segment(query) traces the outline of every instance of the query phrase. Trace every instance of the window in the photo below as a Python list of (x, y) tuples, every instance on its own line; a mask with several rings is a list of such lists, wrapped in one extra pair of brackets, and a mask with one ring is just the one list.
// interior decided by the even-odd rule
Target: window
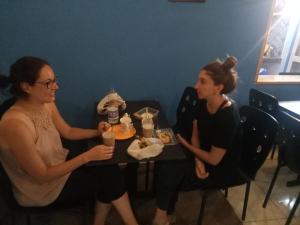
[(299, 14), (300, 6), (300, 0), (274, 0), (268, 29), (265, 35), (265, 40), (262, 49), (256, 73), (256, 79), (257, 83), (291, 83), (300, 82), (300, 12)]

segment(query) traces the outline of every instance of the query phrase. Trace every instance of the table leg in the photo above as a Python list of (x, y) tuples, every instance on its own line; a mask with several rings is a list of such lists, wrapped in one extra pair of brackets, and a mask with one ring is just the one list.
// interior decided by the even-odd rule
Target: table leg
[(128, 190), (129, 197), (130, 196), (135, 196), (137, 193), (137, 178), (138, 174), (137, 171), (139, 164), (140, 163), (132, 163), (128, 164), (125, 170), (126, 183)]

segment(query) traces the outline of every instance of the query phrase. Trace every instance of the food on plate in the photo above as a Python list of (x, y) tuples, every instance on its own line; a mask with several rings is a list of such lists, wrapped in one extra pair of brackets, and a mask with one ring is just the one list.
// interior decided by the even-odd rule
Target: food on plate
[(134, 158), (140, 160), (157, 156), (162, 152), (164, 145), (160, 139), (156, 138), (151, 138), (137, 137), (130, 145), (127, 150), (128, 154)]
[(140, 138), (138, 142), (139, 148), (145, 148), (153, 144), (154, 143), (152, 143), (148, 140), (146, 138), (142, 137), (143, 138)]
[(166, 132), (162, 131), (164, 132), (161, 132), (157, 134), (160, 140), (165, 144), (172, 142), (171, 141), (171, 137), (170, 133)]

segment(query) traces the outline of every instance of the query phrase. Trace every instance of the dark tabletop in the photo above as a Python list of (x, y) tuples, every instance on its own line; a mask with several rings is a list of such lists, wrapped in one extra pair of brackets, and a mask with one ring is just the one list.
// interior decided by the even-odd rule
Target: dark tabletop
[[(103, 161), (94, 161), (89, 163), (88, 165), (104, 165), (113, 164), (134, 163), (144, 161), (149, 161), (172, 160), (180, 160), (186, 158), (183, 147), (179, 144), (173, 145), (165, 145), (163, 151), (159, 156), (147, 159), (141, 160), (140, 161), (133, 158), (127, 154), (127, 148), (135, 138), (134, 136), (126, 140), (116, 140), (114, 155), (112, 159)], [(136, 130), (136, 135), (142, 136), (141, 121), (133, 116), (134, 113), (146, 106), (159, 110), (158, 117), (153, 119), (156, 126), (158, 123), (159, 129), (171, 127), (160, 105), (157, 101), (126, 101), (127, 106), (124, 111), (120, 111), (120, 119), (125, 112), (129, 114), (132, 118), (133, 124)], [(98, 144), (102, 144), (102, 140), (99, 138), (90, 139), (88, 144), (90, 148)], [(96, 122), (101, 121), (107, 121), (107, 116), (102, 116), (98, 115), (96, 118)]]

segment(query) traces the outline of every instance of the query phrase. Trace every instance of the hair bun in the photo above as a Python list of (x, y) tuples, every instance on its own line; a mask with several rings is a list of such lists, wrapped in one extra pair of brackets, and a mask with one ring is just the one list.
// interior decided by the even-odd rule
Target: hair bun
[(229, 70), (234, 67), (236, 66), (237, 62), (237, 58), (233, 56), (229, 56), (229, 58), (228, 56), (224, 62), (223, 61), (222, 68), (225, 70)]

